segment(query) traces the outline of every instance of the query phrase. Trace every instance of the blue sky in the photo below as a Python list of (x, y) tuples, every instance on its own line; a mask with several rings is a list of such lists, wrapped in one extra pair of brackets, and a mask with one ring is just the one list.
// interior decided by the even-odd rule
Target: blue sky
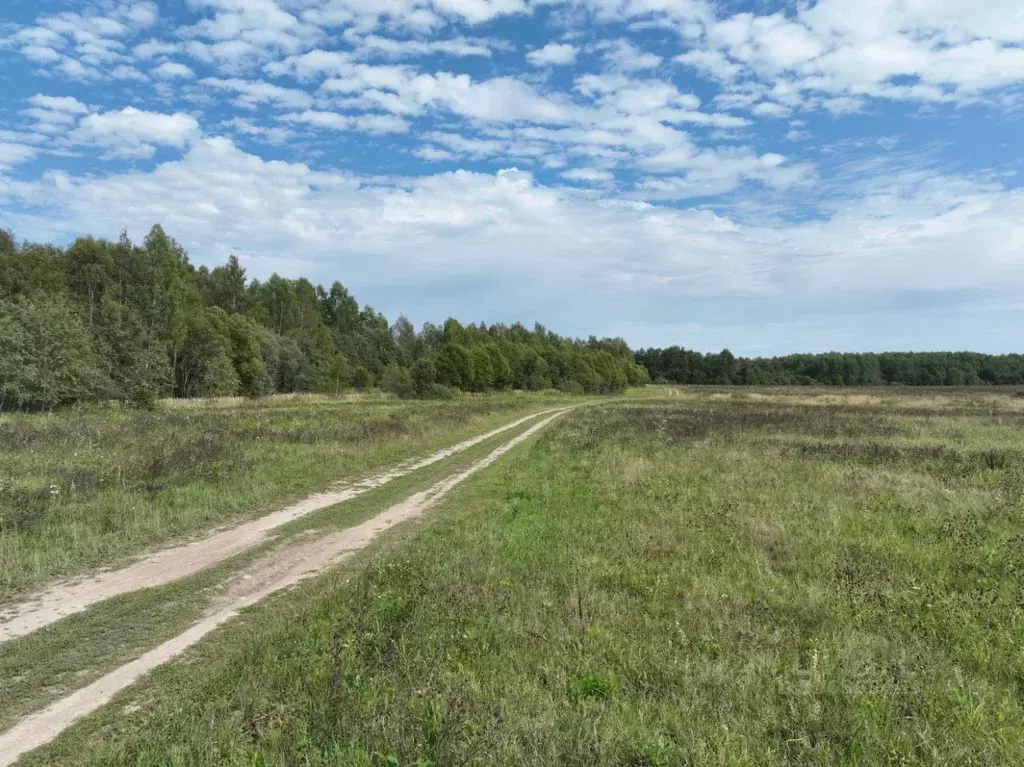
[(816, 3), (635, 0), (167, 0), (163, 2), (7, 0), (0, 14), (0, 223), (19, 237), (64, 242), (85, 233), (114, 237), (124, 228), (137, 240), (157, 221), (185, 245), (194, 263), (215, 265), (236, 252), (253, 278), (278, 273), (346, 283), (360, 299), (393, 318), (403, 311), (417, 324), (455, 316), (465, 321), (539, 321), (564, 334), (622, 335), (634, 346), (674, 345), (758, 355), (824, 350), (953, 349), (1019, 351), (1024, 318), (1024, 5), (1017, 0), (820, 0)]

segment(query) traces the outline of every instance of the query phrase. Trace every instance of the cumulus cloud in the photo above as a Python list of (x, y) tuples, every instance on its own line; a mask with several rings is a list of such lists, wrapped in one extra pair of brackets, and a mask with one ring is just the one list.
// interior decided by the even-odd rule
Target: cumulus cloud
[(401, 40), (375, 35), (356, 37), (357, 55), (364, 58), (377, 56), (391, 58), (402, 58), (440, 54), (457, 57), (481, 57), (490, 58), (492, 54), (491, 47), (484, 42), (471, 40), (463, 37), (450, 39), (427, 41), (413, 39)]
[[(560, 273), (626, 303), (626, 313), (643, 315), (646, 304), (631, 301), (630, 290), (695, 305), (711, 294), (742, 297), (739, 312), (756, 297), (816, 289), (840, 295), (845, 284), (882, 296), (913, 289), (915, 269), (924, 291), (1020, 289), (1020, 162), (1008, 147), (1024, 89), (1024, 7), (1016, 0), (871, 1), (852, 11), (846, 0), (759, 3), (743, 11), (704, 0), (189, 0), (164, 19), (153, 1), (87, 0), (64, 12), (42, 11), (33, 21), (0, 28), (0, 56), (13, 73), (12, 107), (0, 120), (0, 168), (18, 167), (18, 183), (4, 176), (5, 221), (78, 233), (123, 214), (133, 225), (195, 223), (196, 198), (203, 201), (194, 242), (277, 252), (302, 252), (327, 273), (336, 242), (345, 242), (341, 258), (367, 264), (386, 263), (431, 285), (433, 271), (402, 260), (408, 251), (441, 265), (439, 285), (474, 279), (505, 290), (525, 257), (554, 270), (530, 289), (539, 296)], [(970, 126), (982, 118), (964, 104), (980, 105), (992, 131), (984, 152), (921, 149), (911, 171), (893, 169), (895, 147), (876, 142), (864, 150), (827, 146), (832, 136), (875, 130), (849, 114), (873, 109), (881, 132), (897, 131), (889, 122), (913, 116), (953, 146), (969, 132), (944, 132), (948, 116)], [(103, 165), (45, 176), (35, 158), (74, 152), (84, 164), (101, 157), (153, 158), (160, 146), (185, 152), (181, 160), (159, 163), (151, 173), (101, 174)], [(847, 171), (848, 156), (862, 151), (878, 160), (864, 185)], [(275, 145), (273, 164), (211, 133), (232, 135), (244, 148)], [(979, 278), (963, 265), (963, 253), (980, 253)], [(220, 170), (238, 175), (222, 192), (213, 178)], [(22, 89), (45, 75), (49, 96)], [(408, 173), (393, 185), (378, 174)], [(319, 169), (359, 168), (349, 175)]]
[(172, 62), (168, 61), (159, 65), (152, 70), (152, 74), (159, 79), (165, 80), (186, 79), (193, 79), (195, 75), (191, 68), (178, 62)]
[(312, 104), (313, 98), (303, 90), (285, 88), (263, 81), (252, 81), (235, 78), (204, 78), (199, 82), (203, 85), (213, 89), (231, 92), (237, 94), (234, 100), (237, 105), (250, 110), (261, 104), (272, 104), (285, 107), (298, 108), (308, 107)]
[(615, 177), (613, 173), (609, 171), (591, 168), (575, 168), (563, 172), (559, 175), (567, 180), (580, 182), (604, 184), (613, 181)]
[(86, 105), (72, 97), (55, 97), (42, 94), (37, 94), (26, 100), (33, 106), (21, 111), (22, 115), (34, 121), (34, 130), (39, 133), (46, 134), (62, 133), (75, 124), (81, 115), (87, 114), (90, 110)]
[(270, 58), (277, 51), (296, 52), (307, 47), (322, 37), (323, 33), (318, 26), (306, 22), (284, 9), (273, 0), (190, 0), (193, 6), (213, 14), (193, 24), (178, 30), (183, 37), (195, 38), (194, 52), (204, 51), (208, 56), (237, 63), (247, 60), (254, 61)]
[(131, 80), (143, 82), (148, 80), (145, 74), (133, 67), (126, 65), (119, 65), (111, 71), (111, 76), (120, 80)]
[(795, 15), (739, 13), (721, 18), (708, 17), (682, 30), (692, 48), (675, 59), (727, 85), (748, 77), (757, 83), (765, 96), (782, 85), (790, 97), (781, 106), (828, 106), (831, 97), (844, 97), (846, 106), (855, 106), (857, 97), (932, 102), (977, 100), (988, 90), (1024, 82), (1024, 52), (1019, 45), (1024, 36), (1024, 10), (1011, 0), (995, 0), (973, 5), (944, 0), (912, 4), (886, 0), (861, 6), (852, 14), (844, 0), (825, 0), (799, 7)]
[(662, 63), (662, 57), (653, 53), (643, 51), (627, 40), (620, 40), (598, 43), (597, 48), (603, 51), (605, 57), (612, 69), (625, 72), (634, 72), (654, 69)]
[(156, 146), (164, 146), (182, 149), (199, 134), (199, 125), (195, 118), (183, 113), (165, 114), (140, 110), (133, 107), (127, 107), (120, 111), (91, 114), (82, 119), (73, 137), (78, 141), (93, 144), (107, 149), (111, 156), (143, 158), (151, 157), (156, 152)]
[(526, 56), (528, 62), (536, 66), (565, 65), (573, 63), (576, 59), (578, 50), (576, 46), (569, 44), (549, 43), (541, 48), (530, 51)]
[[(183, 240), (199, 263), (219, 262), (230, 252), (272, 256), (299, 252), (303, 261), (250, 261), (259, 277), (274, 268), (327, 281), (343, 273), (364, 298), (387, 310), (404, 291), (417, 289), (425, 306), (443, 315), (480, 316), (499, 295), (507, 307), (510, 283), (526, 298), (530, 316), (561, 318), (566, 325), (600, 327), (609, 304), (621, 315), (654, 325), (678, 323), (680, 302), (700, 302), (709, 294), (795, 319), (803, 312), (838, 310), (836, 297), (870, 306), (899, 299), (906, 290), (939, 294), (953, 290), (1009, 294), (1024, 288), (1024, 266), (1018, 256), (1024, 241), (1024, 193), (968, 178), (917, 172), (867, 180), (837, 209), (803, 222), (748, 223), (706, 210), (668, 207), (539, 183), (531, 174), (511, 168), (494, 174), (458, 172), (427, 176), (393, 185), (348, 174), (316, 171), (302, 163), (266, 162), (223, 139), (197, 139), (182, 159), (162, 163), (150, 172), (72, 176), (12, 185), (12, 193), (50, 214), (18, 219), (24, 233), (48, 239), (63, 231), (115, 235), (123, 225), (139, 237), (157, 220)], [(474, 291), (438, 292), (448, 309), (432, 305), (424, 286), (472, 282)], [(757, 157), (764, 167), (779, 167), (778, 158)], [(833, 307), (821, 307), (822, 295), (832, 296)], [(573, 301), (583, 292), (591, 301)]]
[(303, 124), (322, 129), (337, 130), (341, 131), (352, 130), (375, 134), (392, 133), (402, 133), (408, 131), (410, 126), (405, 120), (389, 114), (377, 114), (345, 115), (327, 111), (307, 110), (301, 113), (294, 113), (283, 115), (281, 120), (295, 124)]
[(36, 156), (38, 150), (34, 147), (30, 145), (0, 141), (0, 170), (8, 169), (13, 166), (27, 161)]

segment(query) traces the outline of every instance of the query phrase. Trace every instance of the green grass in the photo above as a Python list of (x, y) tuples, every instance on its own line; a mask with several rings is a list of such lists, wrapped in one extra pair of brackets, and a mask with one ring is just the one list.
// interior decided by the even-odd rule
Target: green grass
[[(574, 413), (452, 493), (418, 533), (388, 537), (379, 550), (257, 607), (25, 760), (28, 765), (341, 765), (559, 764), (564, 765), (1007, 765), (1024, 763), (1024, 465), (1018, 410), (958, 395), (962, 403), (825, 404), (769, 394), (762, 400), (688, 396), (587, 408)], [(961, 444), (947, 444), (951, 430), (964, 435)]]
[(26, 636), (0, 644), (0, 733), (23, 717), (92, 682), (187, 629), (203, 617), (230, 578), (284, 544), (295, 535), (312, 532), (322, 533), (354, 526), (452, 474), (462, 470), (533, 425), (532, 420), (455, 455), (386, 484), (352, 500), (325, 509), (277, 529), (273, 538), (255, 549), (236, 555), (215, 567), (163, 587), (153, 588), (113, 598)]
[(40, 415), (0, 416), (0, 605), (52, 579), (116, 563), (136, 553), (238, 519), (254, 516), (338, 481), (357, 478), (403, 460), (425, 454), (540, 409), (570, 402), (570, 398), (544, 395), (497, 395), (440, 402), (406, 402), (384, 399), (286, 400), (217, 407), (167, 407), (152, 413), (95, 408)]

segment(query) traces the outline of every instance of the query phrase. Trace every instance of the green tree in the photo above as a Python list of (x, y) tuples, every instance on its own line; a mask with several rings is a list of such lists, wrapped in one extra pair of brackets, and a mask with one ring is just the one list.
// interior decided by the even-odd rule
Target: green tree
[(419, 341), (414, 326), (404, 315), (400, 315), (391, 328), (391, 334), (398, 352), (398, 361), (408, 368), (417, 357), (419, 350)]
[(155, 225), (145, 239), (143, 251), (148, 268), (150, 285), (148, 306), (142, 315), (149, 319), (157, 337), (166, 344), (171, 363), (169, 367), (172, 377), (172, 392), (177, 396), (190, 396), (180, 385), (181, 358), (195, 316), (201, 312), (202, 302), (194, 270), (181, 246), (169, 237), (159, 225)]
[(417, 360), (412, 367), (411, 374), (417, 395), (422, 397), (428, 395), (437, 382), (437, 371), (432, 359), (424, 357)]
[(349, 386), (352, 381), (353, 373), (351, 366), (345, 356), (341, 354), (336, 354), (331, 360), (328, 366), (323, 390), (328, 393), (339, 394)]
[(237, 394), (242, 386), (231, 359), (232, 349), (228, 316), (221, 308), (211, 307), (200, 312), (189, 320), (184, 339), (177, 359), (176, 378), (176, 390), (182, 397), (205, 397), (228, 396)]
[(363, 390), (369, 389), (373, 383), (372, 377), (368, 369), (364, 366), (359, 366), (354, 369), (352, 376), (352, 384), (356, 389)]
[(170, 363), (161, 345), (157, 342), (137, 311), (132, 307), (105, 296), (100, 302), (95, 317), (94, 343), (99, 350), (104, 376), (112, 383), (112, 395), (118, 399), (142, 407), (151, 407), (162, 393), (166, 393)]
[(452, 343), (446, 343), (440, 349), (434, 359), (438, 383), (458, 389), (467, 390), (473, 385), (474, 376), (472, 362), (469, 352), (463, 345)]
[(485, 346), (489, 360), (491, 377), (491, 384), (494, 388), (502, 390), (510, 388), (513, 382), (513, 372), (510, 363), (498, 345), (492, 343)]
[(230, 255), (226, 265), (218, 267), (209, 272), (202, 285), (202, 291), (207, 304), (219, 307), (229, 313), (244, 313), (248, 307), (248, 298), (245, 272), (236, 255)]
[(239, 382), (239, 392), (246, 397), (258, 397), (271, 393), (275, 387), (264, 361), (258, 325), (249, 318), (239, 314), (230, 314), (225, 318), (224, 323), (230, 345), (230, 358)]
[(415, 386), (412, 378), (408, 370), (395, 364), (392, 364), (387, 366), (383, 372), (381, 379), (381, 388), (385, 391), (403, 398), (415, 395)]
[(103, 372), (103, 365), (85, 320), (68, 296), (48, 296), (21, 297), (0, 303), (0, 409), (50, 409), (64, 405), (103, 398), (113, 394), (113, 385)]

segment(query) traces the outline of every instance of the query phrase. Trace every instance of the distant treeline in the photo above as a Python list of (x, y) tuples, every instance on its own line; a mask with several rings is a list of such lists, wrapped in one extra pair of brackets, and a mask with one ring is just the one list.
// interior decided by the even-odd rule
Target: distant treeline
[(686, 384), (867, 386), (872, 385), (945, 386), (1003, 385), (1024, 385), (1024, 355), (988, 355), (968, 352), (854, 353), (800, 354), (771, 358), (738, 358), (726, 349), (717, 354), (705, 354), (677, 347), (662, 349), (647, 349), (636, 352), (636, 360), (645, 367), (653, 381)]
[(81, 402), (118, 401), (147, 405), (159, 397), (256, 396), (286, 392), (334, 392), (378, 386), (401, 396), (446, 396), (456, 391), (556, 388), (577, 393), (610, 393), (647, 382), (647, 375), (623, 340), (590, 338), (587, 342), (563, 338), (538, 325), (463, 325), (451, 318), (440, 326), (427, 324), (418, 332), (404, 316), (392, 323), (369, 306), (361, 306), (339, 281), (326, 288), (302, 279), (249, 280), (235, 256), (218, 268), (193, 267), (181, 246), (156, 225), (140, 246), (123, 236), (116, 242), (84, 236), (65, 248), (45, 244), (17, 243), (9, 232), (0, 231), (0, 409), (44, 409)]

